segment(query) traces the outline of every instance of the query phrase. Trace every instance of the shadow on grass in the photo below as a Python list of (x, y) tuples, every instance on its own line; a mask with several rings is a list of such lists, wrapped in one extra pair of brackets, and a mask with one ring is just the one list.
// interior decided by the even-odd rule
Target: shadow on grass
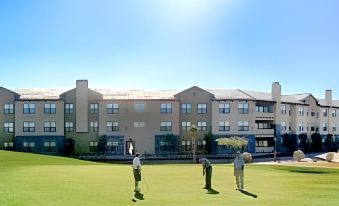
[(216, 195), (220, 193), (218, 191), (213, 189), (212, 187), (211, 189), (207, 189), (207, 193), (205, 194), (209, 194)]
[(144, 194), (143, 194), (139, 192), (135, 192), (134, 197), (132, 199), (133, 202), (136, 202), (138, 200), (144, 200)]
[(243, 189), (239, 189), (237, 190), (244, 194), (253, 198), (257, 198), (258, 196), (257, 195)]

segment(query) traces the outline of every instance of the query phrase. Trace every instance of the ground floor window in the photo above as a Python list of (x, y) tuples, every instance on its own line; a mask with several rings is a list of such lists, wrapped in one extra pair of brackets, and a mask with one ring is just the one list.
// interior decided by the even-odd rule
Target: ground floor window
[(261, 139), (256, 139), (256, 147), (273, 147), (274, 145), (274, 138), (272, 137), (273, 138)]
[(45, 141), (43, 144), (44, 148), (44, 152), (55, 152), (56, 150), (56, 142), (54, 141)]
[(206, 141), (204, 140), (197, 140), (197, 150), (206, 150)]
[(96, 152), (98, 147), (98, 142), (94, 141), (91, 141), (89, 144), (89, 151), (92, 152)]
[(191, 141), (189, 140), (182, 140), (181, 147), (182, 145), (182, 151), (191, 151), (192, 149)]
[(4, 142), (3, 144), (4, 150), (13, 150), (14, 146), (13, 142)]

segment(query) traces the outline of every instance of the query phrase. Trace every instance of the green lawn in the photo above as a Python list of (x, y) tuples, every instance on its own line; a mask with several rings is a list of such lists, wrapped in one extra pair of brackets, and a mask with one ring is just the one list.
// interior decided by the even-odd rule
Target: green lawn
[(126, 165), (95, 163), (64, 158), (21, 153), (0, 151), (0, 205), (47, 206), (51, 205), (60, 206), (102, 206), (111, 205), (118, 206), (129, 205), (186, 206), (190, 205), (194, 206), (241, 205), (251, 206), (274, 205), (301, 205), (309, 206), (327, 205), (339, 205), (339, 169), (290, 167), (255, 165), (246, 165), (245, 174), (245, 190), (259, 197), (254, 198), (236, 191), (232, 165), (218, 164), (213, 165), (212, 187), (221, 193), (215, 195), (206, 193), (202, 188), (204, 184), (201, 165), (180, 164), (158, 165), (144, 165), (142, 171), (148, 185), (148, 189), (145, 181), (141, 184), (145, 199), (134, 203), (131, 199), (133, 192), (134, 183), (131, 166)]

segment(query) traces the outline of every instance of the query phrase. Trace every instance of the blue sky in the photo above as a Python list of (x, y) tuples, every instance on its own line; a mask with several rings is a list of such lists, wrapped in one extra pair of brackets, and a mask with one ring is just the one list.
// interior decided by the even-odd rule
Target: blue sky
[(146, 0), (142, 1), (132, 0), (95, 0), (89, 1), (79, 0), (1, 0), (0, 8), (0, 85), (9, 89), (26, 88), (45, 88), (70, 89), (74, 87), (76, 79), (88, 79), (90, 88), (141, 89), (149, 90), (168, 89), (183, 90), (194, 85), (207, 89), (243, 89), (270, 92), (272, 82), (279, 81), (282, 85), (282, 92), (286, 94), (310, 92), (319, 98), (323, 98), (325, 89), (332, 89), (334, 98), (339, 99), (339, 0), (283, 0), (279, 1), (263, 0)]

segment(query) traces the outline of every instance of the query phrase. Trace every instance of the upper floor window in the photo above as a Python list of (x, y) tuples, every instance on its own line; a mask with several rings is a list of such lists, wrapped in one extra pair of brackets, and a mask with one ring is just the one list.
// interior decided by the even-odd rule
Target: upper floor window
[(106, 122), (106, 127), (108, 132), (115, 131), (119, 131), (119, 123), (117, 122)]
[(74, 107), (73, 103), (66, 103), (65, 106), (65, 114), (70, 114), (74, 113)]
[(304, 116), (304, 107), (299, 106), (301, 107), (297, 108), (299, 109), (299, 114), (300, 116)]
[(14, 114), (14, 104), (4, 104), (4, 113), (7, 114)]
[(35, 112), (35, 104), (33, 103), (24, 103), (24, 107), (23, 112), (25, 114), (34, 114)]
[(323, 117), (327, 117), (327, 108), (323, 108)]
[(27, 121), (23, 122), (23, 132), (35, 132), (35, 122), (31, 121)]
[(282, 131), (286, 131), (286, 122), (281, 122), (281, 129)]
[(286, 115), (287, 114), (286, 110), (287, 112), (286, 105), (287, 104), (281, 104), (281, 113), (282, 115)]
[(238, 124), (238, 131), (249, 131), (249, 122), (247, 121), (239, 121)]
[(74, 126), (73, 122), (65, 122), (65, 132), (73, 132), (74, 130)]
[(107, 107), (107, 113), (110, 114), (115, 114), (119, 113), (119, 105), (117, 104), (107, 104), (106, 109)]
[(226, 114), (230, 113), (230, 103), (219, 103), (219, 113), (222, 114)]
[(207, 112), (207, 105), (205, 104), (198, 104), (197, 107), (197, 113), (200, 114), (206, 114)]
[(304, 131), (304, 127), (303, 122), (299, 122), (299, 130), (300, 132)]
[(182, 124), (182, 131), (189, 131), (191, 127), (191, 122), (182, 122), (181, 126)]
[(258, 122), (260, 121), (256, 122), (258, 121), (254, 122), (256, 123), (256, 128), (259, 129), (273, 129), (273, 124), (269, 122), (265, 121), (262, 121)]
[(249, 107), (248, 102), (244, 101), (242, 101), (238, 103), (238, 113), (241, 114), (247, 114), (249, 113), (249, 109), (248, 109)]
[(172, 131), (172, 122), (170, 121), (164, 121), (160, 123), (160, 131)]
[(134, 106), (134, 111), (139, 112), (143, 112), (144, 111), (144, 107), (145, 107), (144, 103), (135, 103)]
[(90, 122), (90, 132), (98, 132), (98, 122)]
[(3, 127), (4, 133), (14, 133), (14, 123), (12, 122), (4, 122), (4, 129)]
[(145, 122), (134, 122), (134, 127), (137, 128), (144, 128), (145, 126)]
[(161, 103), (160, 108), (160, 112), (163, 114), (168, 114), (172, 113), (172, 104), (170, 103)]
[(322, 129), (323, 131), (327, 131), (327, 124), (328, 123), (324, 122), (322, 124)]
[(44, 113), (47, 114), (55, 114), (56, 112), (56, 105), (53, 103), (45, 103), (44, 106)]
[(49, 121), (45, 122), (44, 123), (44, 132), (56, 132), (56, 122), (54, 121), (51, 122)]
[(220, 121), (219, 124), (219, 131), (230, 131), (230, 125), (228, 121)]
[(182, 104), (181, 105), (181, 113), (186, 114), (191, 114), (192, 107), (190, 103), (184, 103)]
[(273, 107), (270, 105), (256, 105), (256, 112), (263, 113), (273, 113)]
[(336, 109), (332, 109), (332, 117), (336, 117)]
[(197, 124), (197, 129), (200, 131), (207, 131), (207, 122), (203, 121), (198, 121)]
[(91, 103), (90, 106), (90, 113), (93, 114), (97, 114), (98, 112), (99, 107), (98, 103)]

